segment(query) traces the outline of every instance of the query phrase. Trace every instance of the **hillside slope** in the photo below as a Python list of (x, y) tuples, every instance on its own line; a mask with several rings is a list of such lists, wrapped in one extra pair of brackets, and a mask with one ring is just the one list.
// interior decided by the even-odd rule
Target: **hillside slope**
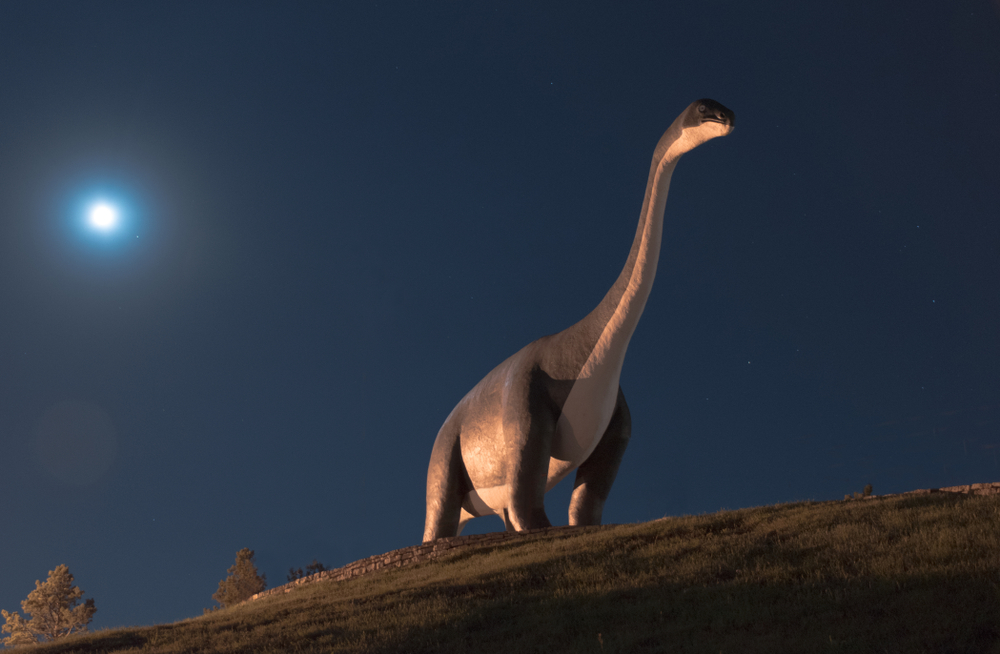
[(667, 519), (579, 533), (565, 530), (534, 539), (512, 539), (496, 546), (457, 551), (437, 560), (339, 582), (324, 581), (174, 624), (104, 631), (22, 651), (37, 652), (643, 652), (1000, 652), (1000, 497), (935, 494), (856, 501), (790, 504)]

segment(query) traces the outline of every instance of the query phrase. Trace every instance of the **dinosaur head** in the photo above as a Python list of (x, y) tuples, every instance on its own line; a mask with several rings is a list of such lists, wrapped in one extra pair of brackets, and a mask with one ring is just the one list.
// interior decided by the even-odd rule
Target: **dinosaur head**
[(690, 104), (686, 110), (679, 116), (674, 125), (680, 129), (676, 144), (680, 149), (679, 154), (686, 152), (714, 138), (727, 135), (733, 131), (735, 123), (735, 113), (715, 100), (709, 99), (700, 99)]

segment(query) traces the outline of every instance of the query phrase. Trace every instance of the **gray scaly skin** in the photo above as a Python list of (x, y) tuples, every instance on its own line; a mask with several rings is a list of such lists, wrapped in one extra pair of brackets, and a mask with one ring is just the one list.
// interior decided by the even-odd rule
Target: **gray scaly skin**
[(466, 521), (476, 516), (499, 515), (510, 532), (551, 526), (544, 509), (544, 494), (575, 469), (576, 478), (569, 509), (569, 525), (600, 525), (604, 506), (630, 436), (631, 418), (619, 382), (625, 352), (651, 290), (659, 253), (665, 205), (672, 173), (680, 156), (709, 140), (732, 132), (735, 114), (712, 99), (693, 102), (670, 126), (655, 148), (637, 232), (623, 270), (600, 304), (582, 320), (565, 330), (530, 343), (491, 371), (457, 404), (441, 428), (434, 443), (428, 472), (424, 542), (459, 534)]

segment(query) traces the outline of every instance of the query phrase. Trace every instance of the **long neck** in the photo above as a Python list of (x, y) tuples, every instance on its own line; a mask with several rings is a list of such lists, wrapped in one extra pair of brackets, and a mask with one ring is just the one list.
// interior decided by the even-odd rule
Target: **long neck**
[(620, 369), (626, 349), (650, 294), (655, 276), (660, 248), (665, 207), (671, 178), (681, 153), (677, 151), (677, 131), (673, 125), (661, 139), (654, 153), (637, 230), (625, 265), (616, 281), (596, 308), (582, 320), (562, 333), (569, 339), (579, 377), (590, 377), (598, 367), (610, 365)]

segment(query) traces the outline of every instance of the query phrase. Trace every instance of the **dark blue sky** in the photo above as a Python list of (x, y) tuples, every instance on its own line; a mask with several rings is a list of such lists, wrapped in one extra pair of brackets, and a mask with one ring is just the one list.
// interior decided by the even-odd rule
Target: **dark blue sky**
[[(94, 627), (158, 623), (200, 614), (240, 548), (251, 547), (273, 586), (315, 557), (330, 566), (420, 542), (426, 468), (435, 434), (452, 407), (491, 368), (531, 340), (569, 326), (596, 305), (622, 268), (633, 236), (653, 146), (669, 124), (694, 98), (712, 97), (736, 111), (737, 131), (685, 156), (672, 180), (657, 282), (626, 358), (622, 381), (633, 415), (633, 438), (604, 514), (611, 523), (807, 499), (834, 500), (871, 482), (877, 494), (1000, 479), (1000, 159), (1000, 2), (984, 0), (847, 2), (584, 3), (362, 3), (348, 10), (339, 3), (0, 3), (0, 608), (14, 610), (47, 571), (64, 562), (98, 607)], [(98, 195), (118, 201), (128, 222), (110, 238), (80, 229), (82, 206)], [(546, 500), (550, 519), (565, 525), (569, 481)], [(472, 521), (466, 534), (503, 528), (498, 519)]]

